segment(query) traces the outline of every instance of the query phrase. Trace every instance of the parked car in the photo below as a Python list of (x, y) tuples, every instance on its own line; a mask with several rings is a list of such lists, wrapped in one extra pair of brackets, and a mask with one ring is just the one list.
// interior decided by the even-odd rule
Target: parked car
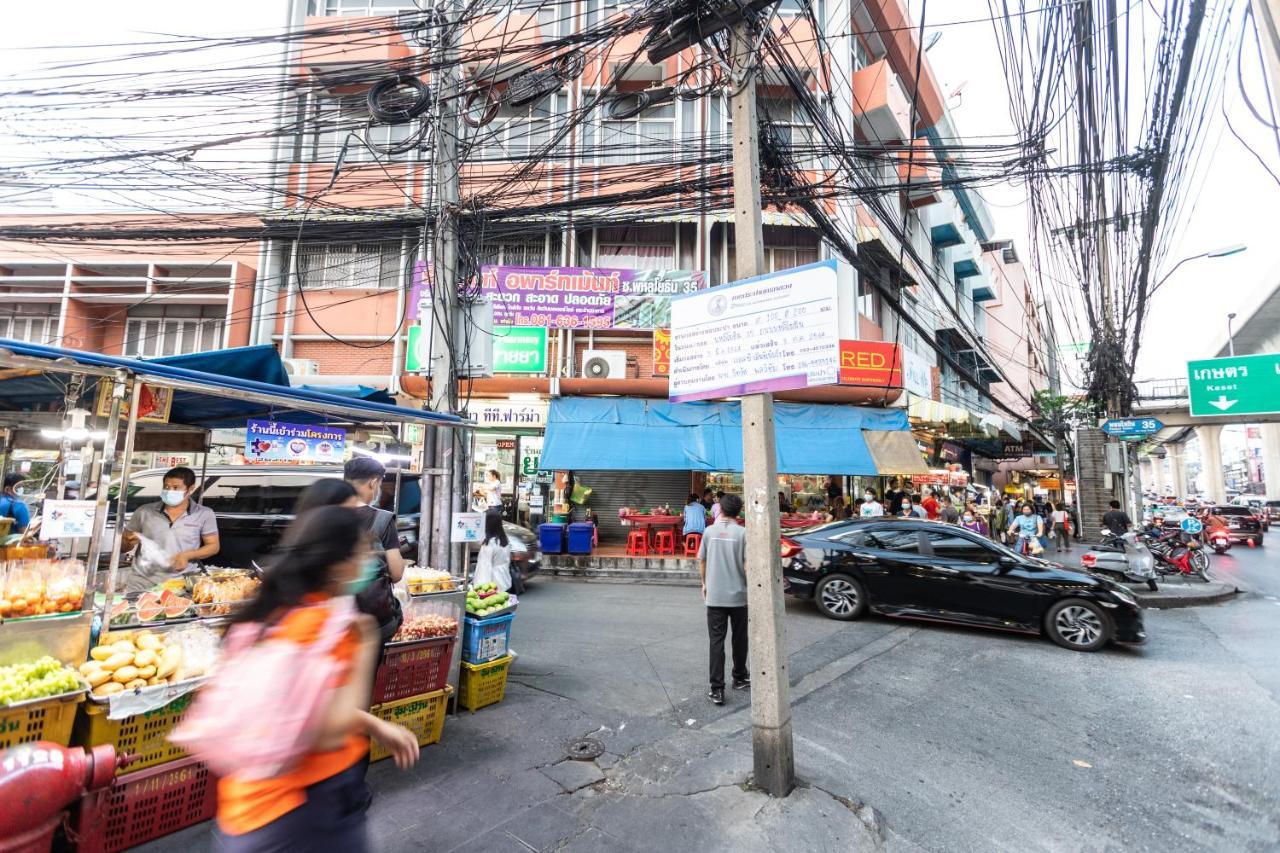
[(1210, 512), (1221, 517), (1226, 520), (1233, 542), (1245, 542), (1251, 539), (1255, 545), (1262, 546), (1264, 539), (1264, 534), (1262, 524), (1258, 519), (1251, 508), (1244, 506), (1219, 504), (1211, 507)]
[(1264, 507), (1269, 523), (1280, 523), (1280, 500), (1268, 500), (1264, 500)]
[(1110, 641), (1141, 644), (1146, 638), (1140, 606), (1130, 590), (1110, 580), (1042, 560), (1023, 556), (997, 543), (954, 526), (921, 520), (885, 519), (854, 519), (824, 525), (782, 537), (784, 586), (790, 595), (813, 600), (823, 614), (833, 619), (852, 620), (869, 611), (889, 616), (944, 622), (1046, 635), (1063, 647), (1079, 651), (1095, 651)]

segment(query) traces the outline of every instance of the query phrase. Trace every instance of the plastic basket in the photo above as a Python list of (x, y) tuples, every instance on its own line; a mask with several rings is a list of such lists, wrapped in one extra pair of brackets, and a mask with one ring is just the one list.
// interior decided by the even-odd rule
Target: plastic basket
[(410, 642), (386, 648), (383, 660), (376, 673), (373, 690), (373, 704), (380, 704), (439, 690), (447, 685), (455, 638), (451, 636)]
[(88, 795), (83, 799), (73, 825), (80, 838), (77, 850), (81, 853), (112, 853), (138, 845), (212, 818), (216, 812), (217, 782), (205, 765), (195, 759), (186, 759), (163, 766), (147, 769), (116, 780), (111, 787)]
[(511, 654), (497, 660), (482, 664), (462, 663), (461, 668), (458, 704), (472, 712), (480, 708), (501, 702), (504, 697), (509, 669), (513, 659)]
[[(381, 719), (404, 726), (416, 735), (420, 747), (438, 742), (441, 738), (449, 698), (453, 688), (447, 687), (430, 693), (372, 706), (371, 713)], [(389, 757), (389, 753), (375, 741), (371, 743), (370, 761), (375, 762)]]
[(186, 757), (188, 753), (168, 741), (168, 737), (195, 698), (195, 691), (179, 697), (162, 708), (120, 720), (108, 720), (106, 707), (90, 703), (86, 708), (84, 734), (76, 739), (79, 745), (89, 747), (107, 744), (113, 745), (118, 755), (130, 755), (135, 759), (125, 768), (118, 771), (118, 775), (128, 774)]
[(509, 650), (509, 640), (514, 614), (483, 619), (465, 618), (465, 628), (463, 636), (463, 661), (470, 663), (484, 663), (506, 656)]
[(70, 747), (77, 708), (84, 699), (84, 692), (70, 696), (53, 698), (47, 702), (27, 703), (21, 707), (10, 709), (0, 708), (0, 750), (23, 743), (38, 741), (47, 741)]

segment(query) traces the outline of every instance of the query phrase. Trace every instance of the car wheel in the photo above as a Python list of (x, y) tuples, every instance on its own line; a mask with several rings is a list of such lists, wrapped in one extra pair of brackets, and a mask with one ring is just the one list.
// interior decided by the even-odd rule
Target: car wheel
[(1096, 604), (1080, 599), (1064, 599), (1054, 604), (1049, 610), (1045, 618), (1045, 630), (1055, 643), (1065, 648), (1077, 651), (1092, 652), (1102, 647), (1110, 639), (1111, 629), (1108, 618)]
[(862, 615), (866, 608), (866, 595), (862, 584), (855, 579), (846, 575), (832, 574), (824, 577), (816, 586), (813, 597), (820, 611), (829, 618), (845, 621), (854, 619)]
[(512, 578), (511, 592), (516, 595), (520, 595), (524, 593), (525, 589), (525, 583), (522, 571), (519, 566), (515, 564), (511, 564), (510, 569), (511, 578)]

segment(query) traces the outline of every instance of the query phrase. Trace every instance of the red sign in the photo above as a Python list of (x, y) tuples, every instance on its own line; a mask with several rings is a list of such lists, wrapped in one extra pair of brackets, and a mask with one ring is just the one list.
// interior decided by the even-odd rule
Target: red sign
[(653, 333), (653, 376), (668, 376), (670, 369), (671, 335), (670, 330), (655, 329)]
[(841, 340), (839, 351), (840, 360), (838, 377), (840, 384), (893, 388), (902, 388), (902, 352), (897, 344), (877, 341)]

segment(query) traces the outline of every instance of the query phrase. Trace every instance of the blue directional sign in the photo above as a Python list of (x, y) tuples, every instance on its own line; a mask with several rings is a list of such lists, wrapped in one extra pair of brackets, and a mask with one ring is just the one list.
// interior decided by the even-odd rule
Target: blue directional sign
[(1193, 517), (1186, 517), (1180, 523), (1180, 528), (1186, 533), (1194, 535), (1199, 533), (1203, 530), (1203, 525), (1201, 521)]
[(1164, 426), (1160, 420), (1153, 418), (1143, 418), (1131, 419), (1109, 419), (1102, 424), (1101, 429), (1107, 434), (1114, 437), (1132, 438), (1152, 435), (1160, 431)]

